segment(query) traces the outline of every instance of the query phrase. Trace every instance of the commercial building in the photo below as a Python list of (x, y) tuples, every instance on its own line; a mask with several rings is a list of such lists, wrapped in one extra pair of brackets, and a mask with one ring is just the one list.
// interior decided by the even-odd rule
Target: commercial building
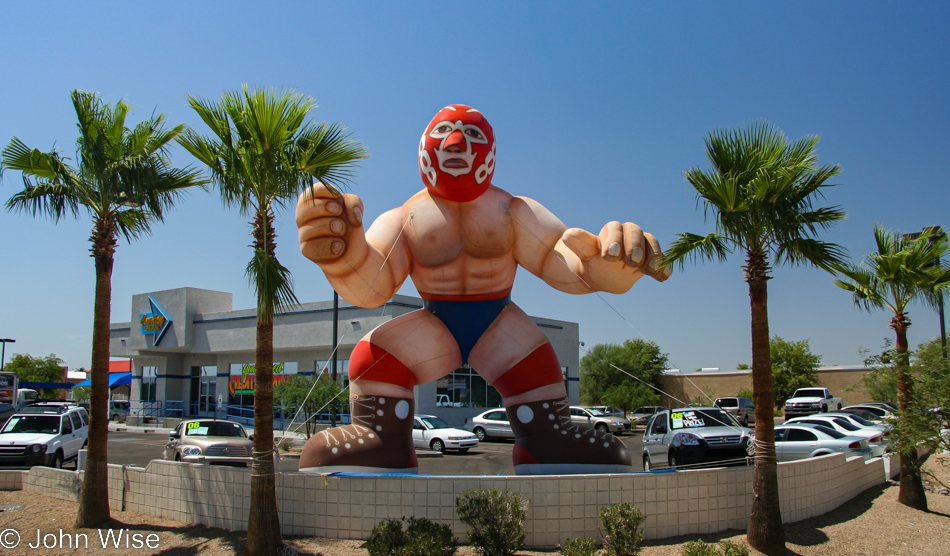
[[(131, 322), (111, 323), (110, 357), (131, 360), (131, 382), (129, 395), (133, 409), (160, 414), (171, 412), (186, 416), (224, 410), (231, 415), (241, 414), (235, 409), (253, 406), (253, 371), (256, 335), (256, 308), (233, 310), (231, 293), (191, 288), (180, 288), (133, 295)], [(299, 305), (274, 317), (274, 377), (278, 382), (293, 376), (329, 372), (333, 349), (333, 302), (326, 301)], [(436, 413), (456, 423), (480, 412), (482, 407), (500, 406), (500, 396), (472, 368), (464, 367), (435, 382), (417, 386), (415, 390), (416, 412)], [(422, 299), (399, 295), (379, 308), (365, 309), (341, 303), (338, 312), (338, 335), (337, 364), (339, 377), (345, 384), (348, 359), (356, 343), (372, 329), (396, 317), (422, 308)], [(538, 317), (530, 317), (550, 339), (562, 366), (571, 404), (579, 403), (579, 385), (578, 324)]]

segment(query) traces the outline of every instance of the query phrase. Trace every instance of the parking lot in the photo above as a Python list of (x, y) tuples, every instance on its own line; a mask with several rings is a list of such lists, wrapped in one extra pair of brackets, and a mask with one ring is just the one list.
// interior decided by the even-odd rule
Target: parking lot
[[(515, 443), (511, 440), (495, 441), (489, 440), (463, 454), (450, 451), (440, 456), (434, 453), (419, 451), (419, 473), (433, 475), (514, 475), (511, 452)], [(110, 431), (108, 449), (109, 462), (115, 464), (135, 465), (145, 467), (151, 459), (162, 459), (165, 446), (167, 442), (167, 433), (159, 431), (152, 433)], [(634, 471), (642, 471), (642, 464), (640, 460), (642, 432), (636, 431), (619, 437), (627, 447), (631, 454)], [(280, 470), (288, 472), (297, 471), (297, 459), (285, 456), (280, 463)]]

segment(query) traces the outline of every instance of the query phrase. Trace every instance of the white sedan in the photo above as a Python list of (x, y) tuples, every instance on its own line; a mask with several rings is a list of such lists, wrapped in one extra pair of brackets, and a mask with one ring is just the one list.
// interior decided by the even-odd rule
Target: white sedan
[(788, 420), (784, 424), (791, 424), (800, 423), (826, 426), (846, 435), (866, 438), (872, 450), (873, 457), (881, 457), (885, 451), (884, 438), (885, 431), (883, 427), (873, 426), (866, 427), (852, 420), (853, 415), (845, 414), (816, 414), (811, 416), (800, 417)]
[(430, 415), (415, 415), (412, 434), (413, 443), (416, 448), (429, 449), (438, 452), (443, 452), (448, 449), (457, 450), (461, 453), (467, 452), (470, 448), (477, 447), (479, 443), (477, 436), (471, 432), (451, 427), (448, 423), (438, 417)]
[(870, 459), (871, 455), (871, 450), (866, 439), (862, 437), (848, 436), (826, 426), (800, 423), (791, 425), (787, 423), (775, 427), (775, 441), (777, 461), (782, 462), (792, 461), (836, 453), (843, 453), (849, 456), (863, 456), (865, 460)]

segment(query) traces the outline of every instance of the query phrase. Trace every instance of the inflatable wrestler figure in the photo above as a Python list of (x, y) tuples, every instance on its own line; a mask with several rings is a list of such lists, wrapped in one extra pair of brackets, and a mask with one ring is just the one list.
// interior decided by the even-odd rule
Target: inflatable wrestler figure
[(644, 274), (663, 282), (670, 272), (660, 266), (661, 251), (657, 240), (634, 223), (608, 222), (598, 236), (577, 228), (569, 229), (547, 209), (530, 198), (514, 196), (491, 184), (496, 160), (496, 143), (492, 127), (479, 111), (464, 105), (449, 105), (437, 113), (422, 135), (417, 156), (424, 187), (403, 205), (383, 214), (365, 231), (362, 200), (354, 195), (335, 192), (318, 183), (301, 195), (296, 211), (302, 253), (321, 267), (332, 286), (348, 302), (364, 308), (377, 307), (390, 300), (409, 276), (424, 301), (424, 308), (395, 318), (369, 332), (354, 348), (349, 361), (352, 424), (320, 432), (307, 442), (300, 457), (300, 471), (320, 473), (343, 471), (416, 473), (417, 461), (411, 439), (414, 413), (413, 386), (439, 379), (466, 363), (501, 393), (516, 440), (512, 455), (517, 474), (606, 473), (630, 471), (630, 456), (621, 442), (612, 435), (572, 426), (561, 367), (549, 340), (509, 297), (519, 265), (560, 291), (578, 295), (598, 291), (625, 293)]

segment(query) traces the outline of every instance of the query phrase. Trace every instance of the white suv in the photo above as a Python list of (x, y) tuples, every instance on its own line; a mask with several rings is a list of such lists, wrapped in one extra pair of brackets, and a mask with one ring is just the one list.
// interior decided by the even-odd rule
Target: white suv
[(40, 402), (24, 407), (10, 418), (0, 431), (0, 467), (31, 467), (37, 465), (59, 468), (67, 461), (75, 460), (80, 449), (86, 445), (88, 433), (88, 414), (85, 409), (75, 404), (59, 402), (58, 403)]

